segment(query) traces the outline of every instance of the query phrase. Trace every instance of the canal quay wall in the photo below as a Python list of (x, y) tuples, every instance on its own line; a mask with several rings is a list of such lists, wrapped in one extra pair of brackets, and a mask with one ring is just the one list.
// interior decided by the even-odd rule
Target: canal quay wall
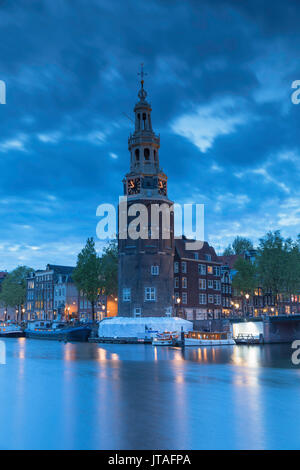
[(290, 316), (288, 315), (284, 317), (280, 316), (268, 317), (263, 321), (263, 327), (264, 343), (289, 343), (295, 340), (300, 340), (300, 315), (294, 315)]

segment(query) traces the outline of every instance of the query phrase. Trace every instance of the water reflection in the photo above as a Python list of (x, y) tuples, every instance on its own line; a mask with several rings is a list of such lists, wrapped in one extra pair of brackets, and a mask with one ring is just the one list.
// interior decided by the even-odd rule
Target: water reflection
[(156, 347), (149, 345), (77, 344), (18, 339), (6, 340), (7, 352), (7, 366), (0, 366), (0, 401), (6, 405), (2, 408), (0, 424), (0, 448), (77, 449), (195, 448), (277, 448), (300, 447), (300, 425), (297, 418), (300, 412), (300, 369), (292, 366), (290, 345), (197, 347), (186, 348)]

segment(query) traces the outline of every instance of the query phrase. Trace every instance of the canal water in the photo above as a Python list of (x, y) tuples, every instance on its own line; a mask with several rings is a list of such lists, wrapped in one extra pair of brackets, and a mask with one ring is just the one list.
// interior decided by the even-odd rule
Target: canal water
[(211, 348), (191, 348), (183, 351), (179, 348), (154, 348), (150, 345), (120, 345), (76, 344), (23, 339), (6, 339), (6, 365), (0, 365), (0, 449), (281, 449), (300, 449), (300, 367), (292, 366), (290, 345), (241, 346), (227, 346)]

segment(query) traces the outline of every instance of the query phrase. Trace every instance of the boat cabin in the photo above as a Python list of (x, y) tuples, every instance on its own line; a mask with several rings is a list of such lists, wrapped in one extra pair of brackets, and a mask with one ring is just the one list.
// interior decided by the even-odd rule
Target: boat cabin
[(225, 340), (228, 339), (228, 333), (226, 332), (219, 332), (215, 333), (205, 332), (193, 331), (189, 331), (185, 336), (185, 338), (195, 339), (213, 341)]

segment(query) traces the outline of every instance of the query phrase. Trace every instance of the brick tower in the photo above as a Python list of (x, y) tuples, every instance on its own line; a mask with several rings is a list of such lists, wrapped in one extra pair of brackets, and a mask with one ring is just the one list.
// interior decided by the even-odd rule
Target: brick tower
[[(135, 118), (135, 126), (134, 133), (128, 138), (128, 146), (130, 154), (130, 172), (124, 177), (124, 194), (127, 199), (127, 214), (135, 213), (128, 216), (125, 231), (119, 227), (119, 282), (118, 311), (120, 316), (130, 317), (171, 316), (173, 312), (174, 292), (173, 262), (174, 258), (174, 215), (170, 209), (173, 203), (167, 197), (167, 177), (160, 168), (159, 159), (160, 137), (155, 134), (152, 128), (151, 113), (151, 106), (146, 100), (147, 94), (144, 88), (144, 75), (142, 67), (141, 76), (141, 87), (138, 94), (139, 100), (134, 108)], [(135, 210), (133, 204), (142, 204), (148, 217), (148, 222), (139, 224), (140, 237), (136, 238), (128, 236), (128, 226), (142, 213)], [(152, 210), (157, 216), (152, 218), (152, 225), (150, 225)], [(163, 220), (168, 222), (164, 225)]]

